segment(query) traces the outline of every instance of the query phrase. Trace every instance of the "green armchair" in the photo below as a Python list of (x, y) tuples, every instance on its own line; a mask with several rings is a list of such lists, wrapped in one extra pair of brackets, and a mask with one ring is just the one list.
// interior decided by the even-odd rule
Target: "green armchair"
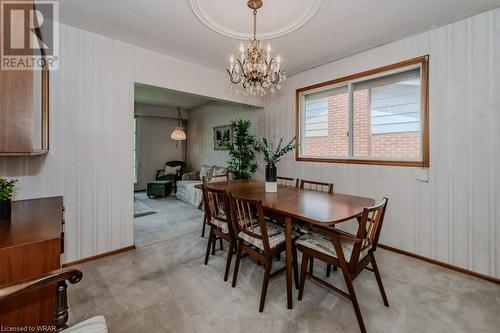
[(161, 170), (157, 170), (156, 176), (156, 180), (161, 181), (171, 181), (173, 190), (175, 193), (177, 189), (176, 187), (176, 183), (178, 180), (182, 180), (182, 177), (185, 171), (186, 163), (181, 161), (170, 161), (165, 163), (165, 167)]

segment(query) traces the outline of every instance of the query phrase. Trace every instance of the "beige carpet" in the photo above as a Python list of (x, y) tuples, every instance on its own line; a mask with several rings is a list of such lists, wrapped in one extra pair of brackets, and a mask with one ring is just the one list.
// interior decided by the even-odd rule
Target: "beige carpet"
[[(202, 265), (207, 239), (201, 237), (202, 212), (172, 198), (153, 200), (140, 198), (158, 213), (134, 220), (136, 250), (81, 265), (85, 277), (79, 284), (69, 286), (69, 299), (71, 307), (70, 321), (75, 322), (100, 314), (105, 316), (111, 332), (352, 332), (359, 332), (357, 322), (350, 302), (307, 279), (303, 301), (297, 301), (297, 291), (294, 289), (294, 310), (286, 309), (286, 291), (284, 274), (270, 281), (264, 313), (258, 313), (258, 306), (263, 270), (248, 258), (242, 260), (237, 288), (231, 288), (230, 282), (223, 281), (226, 253), (219, 251), (210, 260), (208, 266)], [(378, 250), (376, 254), (390, 304), (389, 308), (384, 307), (373, 274), (368, 271), (363, 272), (354, 283), (368, 332), (497, 332), (500, 325), (500, 286), (383, 250)], [(341, 273), (332, 273), (331, 281), (344, 288)], [(324, 265), (317, 263), (315, 268), (319, 274), (324, 274)], [(276, 263), (276, 268), (284, 263)]]
[(155, 214), (156, 212), (147, 205), (141, 201), (139, 200), (134, 200), (134, 218), (140, 217), (148, 215)]

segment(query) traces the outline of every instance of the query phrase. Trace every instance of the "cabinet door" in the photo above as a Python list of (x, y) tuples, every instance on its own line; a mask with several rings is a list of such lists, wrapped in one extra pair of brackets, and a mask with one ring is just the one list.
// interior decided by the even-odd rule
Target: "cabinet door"
[[(0, 271), (0, 285), (4, 285), (28, 279), (33, 279), (43, 274), (60, 268), (60, 239), (55, 239), (42, 242), (18, 246), (0, 250), (0, 267), (7, 267), (10, 269)], [(0, 323), (5, 326), (20, 326), (53, 325), (54, 321), (54, 314), (56, 290), (56, 284), (10, 298), (0, 302)]]
[[(18, 70), (0, 68), (0, 155), (25, 155), (46, 153), (48, 146), (48, 71), (19, 65), (13, 68), (24, 68)], [(0, 0), (2, 8), (2, 24), (8, 25), (11, 30), (1, 31), (10, 38), (4, 39), (4, 51), (10, 47), (17, 49), (21, 45), (26, 45), (25, 37), (26, 25), (32, 21), (26, 19), (25, 15), (12, 14), (17, 11), (23, 14), (27, 7), (33, 7), (33, 0), (23, 2), (23, 4), (9, 3), (5, 0)], [(31, 48), (25, 49), (21, 47), (22, 55), (18, 60), (14, 54), (5, 55), (1, 57), (2, 64), (7, 63), (24, 63), (36, 53)], [(40, 45), (37, 37), (33, 35), (32, 45)]]
[(33, 71), (27, 70), (21, 70), (17, 71), (11, 70), (0, 70), (0, 152), (29, 152), (33, 150), (32, 135), (33, 137), (33, 124), (32, 120), (33, 114)]

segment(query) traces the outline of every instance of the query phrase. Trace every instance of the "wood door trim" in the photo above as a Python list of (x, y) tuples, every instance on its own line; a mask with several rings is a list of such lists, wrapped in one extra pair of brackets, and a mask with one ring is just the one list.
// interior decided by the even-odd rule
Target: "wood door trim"
[(453, 265), (437, 260), (427, 257), (419, 255), (403, 250), (390, 246), (378, 243), (378, 247), (379, 247), (388, 251), (414, 258), (435, 265), (455, 271), (464, 274), (471, 276), (494, 283), (500, 285), (500, 279), (495, 277), (490, 276), (480, 273), (463, 268)]
[(88, 262), (100, 259), (105, 257), (114, 255), (136, 249), (136, 245), (132, 245), (126, 247), (111, 251), (88, 257), (74, 261), (68, 262), (63, 264), (62, 267), (64, 268), (77, 265)]

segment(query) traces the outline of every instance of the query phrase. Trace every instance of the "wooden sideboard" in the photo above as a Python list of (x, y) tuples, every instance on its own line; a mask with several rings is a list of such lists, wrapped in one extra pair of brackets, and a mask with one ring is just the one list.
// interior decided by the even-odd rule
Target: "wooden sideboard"
[[(13, 202), (11, 219), (0, 220), (0, 286), (38, 277), (42, 274), (60, 268), (60, 254), (62, 253), (64, 216), (63, 197), (53, 197), (40, 199), (26, 200)], [(0, 323), (4, 326), (21, 326), (52, 325), (54, 321), (55, 299), (55, 285), (48, 287), (0, 302)]]

